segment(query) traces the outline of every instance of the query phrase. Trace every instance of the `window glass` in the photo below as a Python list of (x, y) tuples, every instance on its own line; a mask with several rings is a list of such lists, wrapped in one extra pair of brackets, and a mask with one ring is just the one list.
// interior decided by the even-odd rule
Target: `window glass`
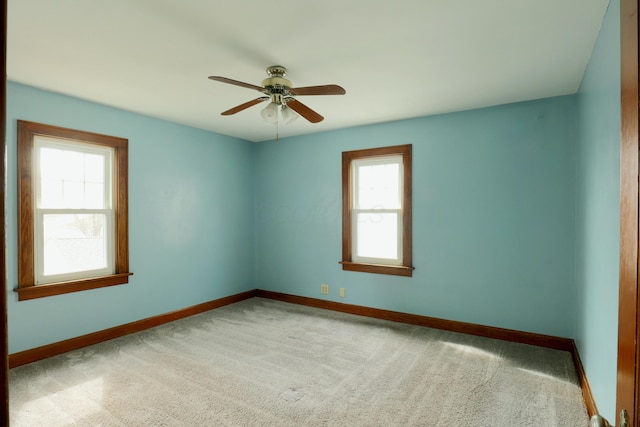
[(370, 263), (401, 264), (402, 260), (402, 239), (400, 218), (402, 213), (402, 156), (387, 156), (354, 160), (352, 164), (353, 186), (353, 259), (357, 261)]
[(397, 209), (401, 207), (401, 178), (400, 174), (401, 164), (401, 158), (397, 156), (393, 158), (387, 158), (384, 164), (385, 160), (378, 160), (373, 162), (364, 160), (354, 162), (355, 178), (354, 180), (356, 184), (355, 193), (356, 197), (355, 202), (355, 207), (362, 209), (371, 209), (378, 208)]
[(36, 285), (85, 277), (94, 277), (114, 272), (112, 251), (113, 241), (111, 200), (106, 195), (111, 194), (110, 171), (112, 167), (113, 148), (99, 147), (52, 138), (36, 136), (34, 144), (35, 154), (36, 207), (34, 220), (36, 228), (35, 244), (36, 270)]
[(399, 252), (398, 241), (399, 237), (398, 228), (399, 213), (358, 213), (355, 223), (357, 228), (356, 235), (357, 235), (356, 248), (354, 256), (358, 258), (384, 259), (391, 262), (398, 263), (401, 261)]
[(41, 275), (45, 282), (47, 277), (64, 274), (92, 271), (102, 271), (109, 268), (109, 259), (108, 255), (109, 247), (106, 235), (107, 223), (107, 217), (103, 214), (43, 214), (43, 270)]
[(109, 208), (111, 204), (106, 186), (110, 184), (108, 171), (112, 168), (112, 150), (108, 148), (91, 150), (79, 144), (57, 144), (49, 139), (36, 138), (35, 148), (38, 166), (35, 170), (39, 186), (37, 195), (39, 208), (53, 208), (98, 209)]

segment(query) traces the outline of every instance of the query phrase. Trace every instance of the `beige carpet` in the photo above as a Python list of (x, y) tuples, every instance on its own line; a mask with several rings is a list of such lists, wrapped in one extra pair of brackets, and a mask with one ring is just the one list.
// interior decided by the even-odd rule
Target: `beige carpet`
[(570, 353), (344, 314), (258, 298), (254, 298), (193, 317), (11, 370), (10, 375), (10, 412), (12, 426), (408, 426), (575, 427), (589, 424)]

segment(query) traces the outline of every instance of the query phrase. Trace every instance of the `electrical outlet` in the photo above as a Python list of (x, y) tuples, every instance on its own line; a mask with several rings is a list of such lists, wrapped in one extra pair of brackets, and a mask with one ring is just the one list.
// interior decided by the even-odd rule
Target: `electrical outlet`
[(345, 288), (340, 288), (340, 292), (339, 293), (340, 297), (345, 297)]
[(327, 284), (321, 284), (321, 293), (324, 294), (329, 294), (329, 285)]

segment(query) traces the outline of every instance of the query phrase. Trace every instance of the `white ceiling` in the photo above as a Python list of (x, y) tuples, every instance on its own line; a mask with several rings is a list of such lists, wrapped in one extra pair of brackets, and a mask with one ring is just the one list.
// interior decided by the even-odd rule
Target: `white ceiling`
[(295, 87), (338, 83), (348, 91), (344, 96), (302, 96), (297, 99), (324, 116), (326, 120), (314, 125), (301, 118), (290, 125), (280, 125), (280, 137), (568, 94), (577, 92), (609, 0), (325, 0), (243, 0), (223, 1), (201, 0), (9, 0), (7, 73), (9, 80), (148, 115), (253, 141), (271, 140), (275, 137), (275, 126), (262, 122), (259, 105), (228, 117), (219, 113), (261, 95), (257, 91), (207, 80), (208, 75), (217, 75), (257, 85), (266, 77), (265, 67), (277, 64), (284, 65)]

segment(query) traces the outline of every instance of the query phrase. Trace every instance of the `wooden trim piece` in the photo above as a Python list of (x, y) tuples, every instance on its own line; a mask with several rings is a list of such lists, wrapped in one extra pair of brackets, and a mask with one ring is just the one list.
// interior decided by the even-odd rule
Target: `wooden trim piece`
[(80, 291), (100, 288), (128, 283), (129, 277), (134, 273), (124, 273), (120, 274), (115, 274), (102, 277), (70, 281), (18, 288), (14, 289), (18, 294), (20, 301), (70, 293)]
[(34, 220), (32, 165), (33, 142), (26, 126), (18, 121), (18, 141), (24, 141), (25, 143), (17, 143), (18, 188), (18, 287), (32, 286), (35, 282), (34, 267)]
[(0, 315), (0, 330), (2, 333), (0, 340), (0, 415), (0, 425), (9, 426), (9, 401), (8, 378), (8, 339), (7, 316), (7, 301), (6, 258), (6, 230), (5, 226), (6, 222), (5, 206), (6, 186), (6, 166), (4, 161), (6, 154), (6, 57), (7, 23), (7, 0), (4, 0), (3, 4), (0, 8), (2, 12), (3, 33), (4, 35), (1, 46), (2, 52), (1, 58), (2, 64), (2, 74), (3, 78), (0, 92), (0, 151), (1, 155), (0, 168), (0, 270), (0, 308), (2, 312)]
[(578, 378), (582, 391), (583, 397), (588, 414), (589, 417), (598, 414), (597, 406), (590, 386), (575, 342), (571, 339), (572, 346), (571, 353)]
[(343, 270), (350, 271), (365, 272), (369, 273), (384, 274), (402, 276), (411, 277), (414, 268), (412, 267), (389, 265), (384, 265), (360, 263), (342, 261), (338, 263), (343, 265)]
[(256, 291), (253, 290), (237, 294), (152, 317), (77, 337), (9, 355), (9, 367), (12, 368), (82, 348), (92, 345), (152, 328), (166, 323), (184, 318), (248, 299), (255, 296)]
[(113, 190), (116, 197), (114, 201), (115, 218), (115, 271), (119, 273), (129, 272), (129, 261), (128, 250), (129, 246), (128, 237), (128, 144), (123, 145), (121, 144), (114, 148), (114, 186)]
[(351, 227), (352, 217), (350, 208), (352, 204), (352, 196), (350, 188), (350, 172), (351, 158), (343, 153), (342, 156), (342, 262), (351, 262), (352, 247), (351, 242), (352, 231)]
[(41, 123), (22, 120), (18, 120), (19, 126), (23, 126), (23, 130), (31, 134), (51, 136), (79, 142), (89, 143), (106, 147), (123, 148), (128, 148), (128, 140), (124, 138), (79, 130)]
[(639, 134), (638, 101), (639, 97), (638, 36), (638, 0), (621, 0), (621, 37), (620, 41), (621, 57), (621, 125), (620, 160), (620, 250), (619, 285), (618, 350), (616, 413), (620, 413), (622, 409), (626, 409), (629, 415), (630, 425), (636, 426), (639, 421), (635, 410), (639, 402), (637, 389), (640, 385), (637, 366), (638, 362), (637, 339), (639, 333), (638, 314), (638, 201), (639, 147), (638, 142)]
[(436, 318), (361, 306), (347, 304), (318, 299), (262, 290), (256, 290), (256, 297), (264, 298), (336, 311), (363, 316), (445, 330), (507, 341), (533, 345), (571, 352), (573, 347), (572, 339), (526, 332)]
[(411, 268), (410, 272), (414, 271), (412, 257), (412, 174), (412, 146), (408, 145), (406, 149), (403, 150), (403, 231), (403, 266), (409, 267)]

